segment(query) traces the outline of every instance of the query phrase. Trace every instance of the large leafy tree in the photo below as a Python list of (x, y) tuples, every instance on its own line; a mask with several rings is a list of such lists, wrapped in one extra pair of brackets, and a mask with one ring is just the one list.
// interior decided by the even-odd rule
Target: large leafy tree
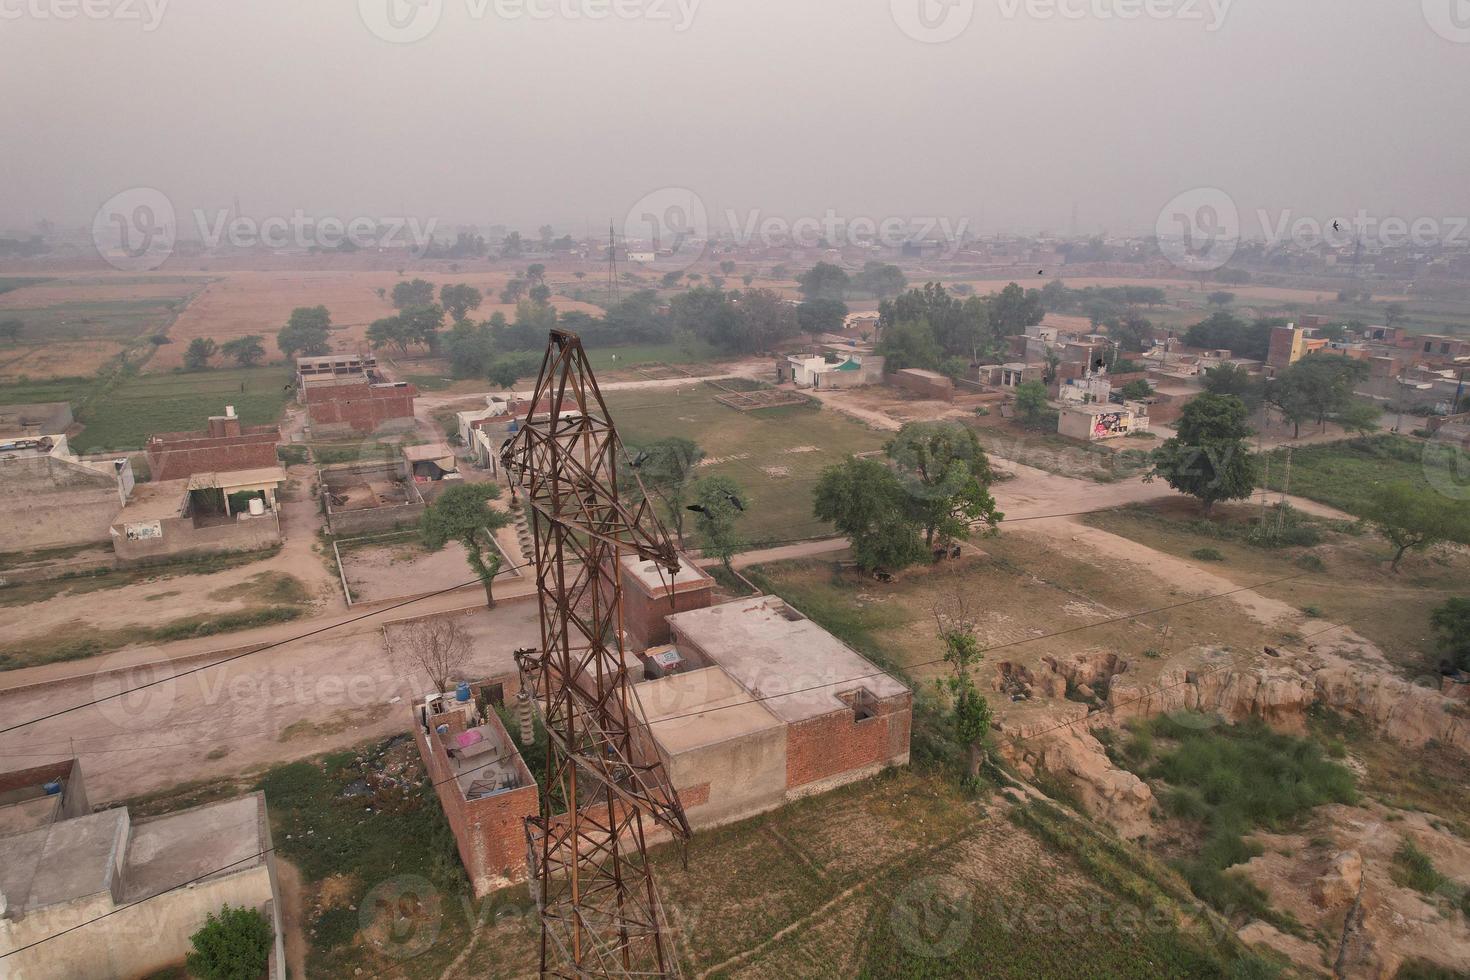
[(186, 349), (184, 356), (185, 367), (189, 370), (201, 370), (208, 367), (210, 361), (217, 352), (217, 345), (213, 339), (200, 337), (196, 337), (190, 343)]
[(326, 355), (330, 351), (329, 336), (331, 318), (327, 308), (321, 305), (314, 307), (300, 307), (293, 310), (286, 325), (277, 333), (277, 346), (288, 359), (295, 355), (313, 356)]
[(742, 490), (736, 482), (724, 476), (712, 476), (698, 481), (696, 485), (695, 524), (700, 537), (703, 554), (720, 559), (727, 571), (731, 569), (731, 559), (744, 545), (736, 526), (745, 509), (745, 498)]
[(691, 440), (681, 437), (667, 437), (634, 451), (633, 458), (639, 476), (644, 486), (653, 491), (654, 498), (665, 502), (681, 549), (684, 545), (684, 521), (698, 467), (705, 454), (701, 448)]
[(1014, 403), (1016, 411), (1024, 423), (1033, 427), (1039, 426), (1048, 410), (1047, 388), (1042, 382), (1033, 380), (1024, 382), (1016, 386), (1014, 394)]
[(469, 312), (479, 308), (483, 300), (483, 293), (477, 288), (466, 284), (446, 285), (440, 289), (440, 304), (456, 324), (466, 319)]
[(1254, 411), (1261, 406), (1264, 395), (1264, 386), (1261, 380), (1244, 368), (1227, 363), (1207, 369), (1202, 380), (1202, 386), (1206, 392), (1219, 395), (1231, 395), (1240, 399), (1246, 406), (1248, 411)]
[(796, 316), (800, 330), (813, 335), (838, 332), (843, 329), (849, 308), (841, 301), (826, 299), (817, 299), (803, 302), (796, 307)]
[(393, 287), (391, 296), (393, 305), (401, 311), (413, 307), (426, 306), (434, 303), (434, 287), (432, 283), (420, 278), (416, 278), (411, 281), (400, 281)]
[(926, 421), (905, 424), (884, 447), (908, 496), (908, 510), (915, 522), (922, 528), (927, 546), (967, 537), (978, 524), (993, 533), (1003, 517), (988, 490), (994, 478), (989, 461), (974, 431), (956, 422)]
[(501, 553), (494, 541), (494, 532), (512, 522), (508, 513), (491, 508), (487, 503), (500, 497), (500, 487), (494, 483), (462, 483), (446, 488), (426, 510), (422, 518), (421, 531), (424, 544), (430, 551), (439, 551), (450, 541), (457, 541), (464, 546), (468, 563), (480, 581), (485, 591), (488, 606), (494, 607), (493, 580), (502, 567)]
[(1045, 314), (1040, 291), (1036, 289), (1024, 289), (1013, 281), (990, 300), (991, 318), (1001, 336), (1008, 336), (1022, 333), (1026, 327), (1040, 323)]
[(919, 528), (909, 508), (909, 496), (896, 473), (879, 460), (850, 457), (826, 469), (821, 474), (814, 493), (814, 513), (818, 519), (832, 523), (849, 541), (858, 566), (865, 570), (897, 570), (918, 561), (924, 554), (918, 533)]
[(266, 976), (274, 934), (271, 923), (260, 910), (243, 906), (235, 908), (226, 903), (218, 913), (208, 913), (204, 925), (190, 937), (191, 949), (185, 960), (189, 975), (204, 980), (236, 980)]
[(1185, 406), (1177, 427), (1178, 436), (1168, 440), (1152, 453), (1153, 469), (1146, 478), (1163, 477), (1172, 488), (1197, 498), (1208, 516), (1217, 501), (1248, 498), (1256, 487), (1258, 467), (1246, 441), (1251, 434), (1246, 406), (1237, 398), (1229, 395), (1202, 394)]
[(253, 334), (231, 340), (223, 344), (219, 349), (221, 354), (234, 360), (240, 367), (249, 367), (255, 365), (265, 358), (266, 351), (262, 343), (263, 337)]
[(1465, 502), (1452, 500), (1425, 486), (1401, 481), (1382, 485), (1370, 496), (1362, 515), (1391, 542), (1395, 549), (1390, 568), (1396, 573), (1404, 556), (1410, 550), (1423, 549), (1443, 541), (1470, 543), (1470, 511)]
[(1366, 362), (1332, 354), (1314, 353), (1299, 360), (1284, 371), (1267, 386), (1267, 398), (1295, 423), (1298, 434), (1301, 421), (1314, 420), (1321, 426), (1331, 417), (1348, 411), (1353, 403), (1355, 386), (1368, 376), (1369, 368)]
[(874, 261), (868, 261), (854, 281), (857, 288), (881, 300), (898, 295), (904, 290), (907, 284), (906, 276), (898, 266), (891, 264)]
[(835, 265), (820, 261), (811, 269), (797, 277), (798, 288), (806, 300), (819, 299), (844, 300), (851, 281), (847, 272)]
[(905, 321), (883, 329), (876, 352), (885, 358), (884, 371), (892, 372), (910, 368), (937, 369), (942, 365), (944, 355), (931, 326), (925, 318), (913, 321)]
[(736, 307), (741, 334), (735, 350), (752, 353), (771, 350), (776, 343), (799, 332), (799, 327), (796, 310), (777, 293), (767, 289), (753, 289), (742, 292)]
[(997, 348), (999, 340), (987, 301), (974, 296), (962, 301), (953, 296), (939, 283), (931, 282), (879, 304), (879, 335), (886, 339), (890, 330), (902, 330), (903, 326), (924, 322), (941, 354), (932, 363), (900, 365), (904, 367), (938, 368), (945, 357), (960, 357), (973, 361)]
[(1237, 357), (1262, 361), (1267, 357), (1271, 332), (1274, 327), (1285, 325), (1286, 321), (1272, 318), (1260, 318), (1250, 323), (1246, 322), (1221, 309), (1188, 329), (1184, 338), (1187, 345), (1208, 349), (1228, 349)]

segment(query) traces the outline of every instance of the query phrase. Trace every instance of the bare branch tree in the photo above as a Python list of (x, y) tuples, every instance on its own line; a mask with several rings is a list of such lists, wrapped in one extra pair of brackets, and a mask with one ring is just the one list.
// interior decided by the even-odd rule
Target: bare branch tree
[(401, 639), (394, 645), (394, 659), (405, 673), (422, 672), (428, 676), (435, 692), (446, 692), (453, 681), (462, 677), (463, 670), (469, 661), (472, 647), (469, 633), (453, 618), (435, 617), (410, 623), (402, 631)]

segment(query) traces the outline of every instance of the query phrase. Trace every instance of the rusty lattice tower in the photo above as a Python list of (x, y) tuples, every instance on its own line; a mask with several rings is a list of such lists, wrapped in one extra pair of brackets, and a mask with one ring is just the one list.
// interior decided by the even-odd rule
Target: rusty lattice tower
[(690, 834), (684, 813), (632, 692), (623, 655), (620, 555), (635, 554), (676, 573), (678, 556), (642, 492), (634, 504), (620, 499), (616, 463), (622, 448), (578, 336), (554, 329), (538, 378), (530, 416), (501, 452), (506, 471), (523, 495), (531, 523), (540, 610), (541, 649), (517, 652), (523, 685), (533, 692), (548, 730), (547, 777), (538, 816), (526, 821), (533, 889), (541, 914), (541, 972), (552, 977), (677, 976), (679, 972), (646, 854), (645, 818), (651, 818), (682, 841)]

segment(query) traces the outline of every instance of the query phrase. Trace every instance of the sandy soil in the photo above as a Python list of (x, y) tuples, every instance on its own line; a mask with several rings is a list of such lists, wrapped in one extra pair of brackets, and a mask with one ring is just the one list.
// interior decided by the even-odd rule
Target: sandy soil
[(13, 383), (24, 377), (33, 380), (89, 375), (94, 374), (123, 349), (123, 344), (102, 340), (85, 340), (0, 349), (0, 383)]
[(115, 275), (95, 277), (70, 276), (23, 288), (0, 293), (0, 309), (32, 309), (68, 303), (89, 303), (183, 296), (191, 289), (204, 284), (208, 277), (199, 276), (193, 285), (172, 280), (139, 278), (129, 276)]

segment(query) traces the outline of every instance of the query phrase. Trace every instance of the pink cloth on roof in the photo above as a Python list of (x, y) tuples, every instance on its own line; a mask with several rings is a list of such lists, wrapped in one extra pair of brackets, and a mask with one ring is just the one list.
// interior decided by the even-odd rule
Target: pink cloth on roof
[(484, 735), (478, 730), (469, 730), (458, 734), (454, 738), (456, 747), (463, 748), (473, 745), (484, 740)]

